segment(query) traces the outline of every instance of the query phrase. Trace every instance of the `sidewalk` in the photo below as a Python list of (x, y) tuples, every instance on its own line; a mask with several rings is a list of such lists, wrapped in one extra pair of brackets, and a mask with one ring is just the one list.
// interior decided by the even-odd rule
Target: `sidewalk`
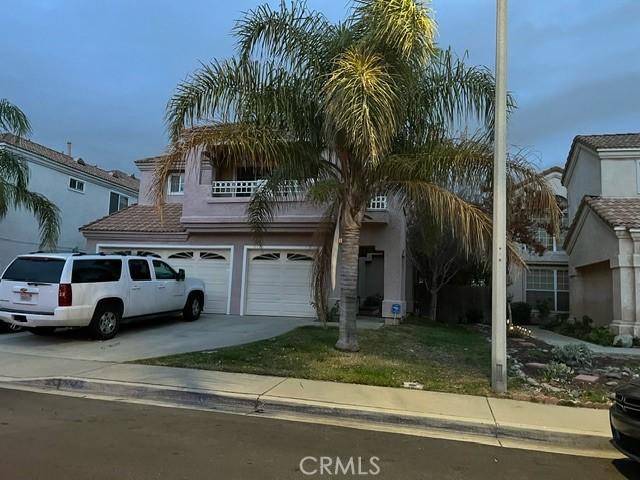
[(314, 421), (321, 419), (363, 428), (364, 424), (453, 433), (494, 440), (498, 445), (525, 448), (553, 448), (581, 454), (617, 457), (609, 443), (610, 436), (608, 411), (545, 405), (504, 399), (307, 380), (155, 366), (55, 359), (44, 363), (36, 356), (5, 354), (2, 359), (2, 372), (0, 387), (41, 389), (186, 407), (201, 408), (253, 415)]
[(626, 348), (610, 346), (609, 347), (595, 344), (571, 337), (565, 336), (549, 330), (546, 330), (536, 326), (526, 326), (531, 331), (534, 338), (553, 346), (562, 346), (572, 344), (579, 344), (588, 347), (594, 354), (601, 355), (640, 356), (640, 348)]

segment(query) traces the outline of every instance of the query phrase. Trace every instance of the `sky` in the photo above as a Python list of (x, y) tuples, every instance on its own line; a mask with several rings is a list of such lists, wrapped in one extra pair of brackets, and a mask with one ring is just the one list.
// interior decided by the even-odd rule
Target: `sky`
[[(134, 160), (164, 152), (167, 142), (163, 111), (177, 84), (202, 63), (234, 55), (234, 41), (230, 33), (236, 18), (266, 0), (1, 0), (2, 10), (0, 44), (3, 65), (0, 71), (0, 98), (7, 98), (27, 112), (34, 128), (30, 139), (59, 151), (65, 150), (67, 140), (73, 143), (73, 155), (104, 168), (135, 172)], [(573, 137), (578, 134), (640, 132), (640, 0), (511, 0), (509, 10), (509, 50), (508, 87), (519, 104), (509, 123), (509, 142), (513, 149), (525, 149), (540, 168), (564, 164)], [(495, 0), (433, 0), (431, 7), (438, 25), (438, 44), (462, 55), (468, 52), (468, 62), (494, 68), (495, 48)], [(308, 0), (308, 4), (334, 21), (347, 16), (349, 0)], [(277, 6), (277, 0), (266, 2)]]

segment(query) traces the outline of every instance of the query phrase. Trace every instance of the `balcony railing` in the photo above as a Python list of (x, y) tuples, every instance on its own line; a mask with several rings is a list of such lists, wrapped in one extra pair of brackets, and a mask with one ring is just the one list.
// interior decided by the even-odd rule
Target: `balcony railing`
[[(264, 180), (237, 180), (233, 181), (216, 181), (212, 182), (212, 197), (250, 197), (255, 194), (258, 190), (266, 181)], [(302, 190), (297, 182), (291, 181), (281, 186), (282, 196), (288, 196), (292, 195), (297, 196), (301, 199)], [(379, 195), (372, 198), (367, 209), (380, 211), (387, 210), (387, 197), (384, 195)]]

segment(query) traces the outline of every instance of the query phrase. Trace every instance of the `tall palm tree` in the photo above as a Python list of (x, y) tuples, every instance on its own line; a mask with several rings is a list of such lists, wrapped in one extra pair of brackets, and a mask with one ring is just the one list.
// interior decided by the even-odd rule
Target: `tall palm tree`
[[(436, 27), (428, 8), (416, 0), (355, 0), (347, 19), (334, 25), (320, 13), (309, 10), (304, 2), (294, 1), (274, 9), (266, 4), (248, 12), (236, 25), (237, 57), (205, 64), (177, 88), (166, 109), (171, 144), (167, 158), (156, 166), (154, 189), (157, 202), (162, 203), (169, 173), (193, 149), (202, 148), (229, 165), (258, 167), (268, 178), (248, 204), (248, 217), (257, 235), (264, 232), (280, 203), (292, 194), (291, 182), (295, 181), (305, 199), (325, 208), (326, 235), (315, 261), (314, 278), (316, 305), (323, 306), (331, 268), (340, 256), (340, 325), (337, 349), (357, 352), (356, 311), (358, 252), (361, 227), (370, 198), (383, 193), (408, 206), (419, 200), (429, 207), (439, 225), (446, 224), (468, 250), (486, 250), (490, 247), (491, 219), (483, 209), (456, 193), (463, 185), (490, 185), (493, 168), (491, 150), (485, 146), (493, 126), (494, 79), (488, 69), (471, 67), (433, 43)], [(539, 190), (539, 210), (550, 207), (552, 196), (547, 185), (530, 170), (515, 162), (511, 171), (518, 182), (526, 177), (531, 188)], [(469, 121), (481, 132), (473, 140), (455, 139), (454, 133)]]
[[(40, 242), (42, 248), (53, 248), (57, 243), (59, 235), (60, 223), (59, 209), (45, 197), (28, 189), (29, 175), (29, 169), (25, 160), (7, 149), (0, 149), (0, 220), (5, 217), (10, 208), (23, 208), (31, 212), (37, 219), (40, 229)], [(20, 137), (30, 132), (30, 124), (26, 115), (16, 106), (5, 99), (0, 99), (0, 133), (9, 132)]]

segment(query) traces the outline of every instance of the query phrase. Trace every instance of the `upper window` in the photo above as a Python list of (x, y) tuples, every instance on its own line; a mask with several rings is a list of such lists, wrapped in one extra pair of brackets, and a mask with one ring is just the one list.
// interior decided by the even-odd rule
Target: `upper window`
[(290, 261), (313, 261), (313, 259), (311, 256), (297, 253), (288, 253), (286, 258)]
[(111, 192), (110, 194), (109, 211), (109, 215), (120, 210), (128, 207), (129, 203), (129, 198), (126, 196), (115, 192)]
[(153, 264), (156, 280), (168, 280), (177, 278), (177, 273), (169, 265), (162, 261), (158, 260), (153, 260)]
[(274, 252), (272, 253), (266, 253), (258, 255), (257, 256), (253, 258), (253, 260), (260, 261), (264, 260), (269, 261), (279, 260), (280, 258), (280, 253), (276, 253)]
[(194, 252), (190, 251), (186, 251), (184, 252), (179, 252), (171, 254), (168, 258), (171, 259), (190, 259), (194, 257)]
[(98, 259), (94, 260), (74, 260), (72, 274), (72, 283), (90, 283), (113, 282), (117, 281), (121, 278), (122, 261), (114, 259)]
[(4, 274), (3, 280), (26, 282), (45, 283), (59, 283), (65, 263), (64, 259), (45, 257), (18, 257), (7, 269)]
[(184, 193), (184, 174), (173, 174), (169, 176), (168, 185), (168, 191), (169, 195), (180, 195)]
[(68, 188), (71, 190), (78, 192), (84, 192), (85, 185), (84, 181), (79, 180), (74, 178), (69, 178), (69, 183)]
[(128, 263), (130, 275), (132, 280), (137, 281), (151, 281), (151, 275), (148, 262), (145, 260), (131, 259)]

